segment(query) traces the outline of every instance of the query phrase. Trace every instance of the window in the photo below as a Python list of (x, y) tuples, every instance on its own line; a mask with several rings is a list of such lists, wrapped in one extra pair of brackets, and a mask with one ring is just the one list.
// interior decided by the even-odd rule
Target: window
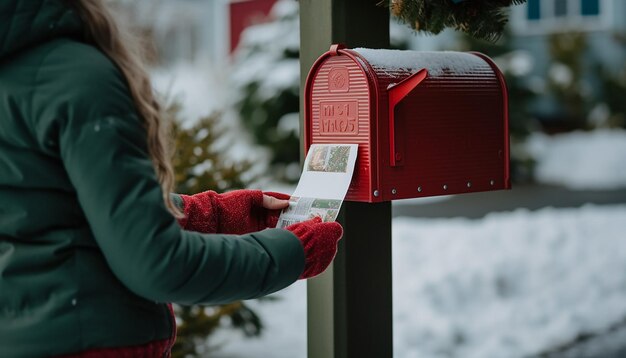
[(571, 30), (590, 31), (606, 29), (611, 22), (611, 12), (612, 0), (528, 0), (526, 4), (517, 12), (518, 16), (513, 21), (513, 26), (517, 32), (529, 34), (537, 34)]
[(600, 4), (599, 0), (581, 0), (581, 14), (584, 16), (596, 16), (600, 14)]
[(538, 0), (528, 0), (527, 11), (527, 18), (530, 20), (538, 20), (540, 17), (540, 1)]
[(527, 5), (527, 20), (538, 20), (546, 18), (551, 18), (588, 16), (596, 16), (600, 15), (600, 0), (528, 0)]

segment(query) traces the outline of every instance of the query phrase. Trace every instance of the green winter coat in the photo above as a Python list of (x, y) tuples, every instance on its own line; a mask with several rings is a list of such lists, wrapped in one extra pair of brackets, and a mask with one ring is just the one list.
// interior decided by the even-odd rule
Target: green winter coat
[(41, 357), (82, 351), (94, 348), (138, 345), (169, 337), (172, 325), (165, 302), (188, 304), (211, 304), (263, 296), (283, 288), (295, 281), (303, 270), (304, 254), (299, 240), (287, 230), (271, 229), (242, 236), (210, 235), (182, 231), (163, 203), (161, 190), (146, 149), (146, 137), (121, 73), (112, 62), (94, 47), (81, 42), (81, 21), (62, 0), (0, 0), (0, 357)]

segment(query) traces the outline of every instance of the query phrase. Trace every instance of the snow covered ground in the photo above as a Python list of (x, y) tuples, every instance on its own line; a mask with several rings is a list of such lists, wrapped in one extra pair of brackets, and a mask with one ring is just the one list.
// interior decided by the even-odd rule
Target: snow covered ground
[(482, 220), (448, 219), (429, 220), (399, 219), (394, 221), (394, 251), (395, 343), (397, 357), (525, 357), (571, 341), (581, 333), (601, 331), (626, 316), (626, 205), (605, 207), (584, 206), (578, 209), (543, 209), (536, 212), (521, 210), (510, 213), (494, 213)]
[(622, 130), (599, 129), (591, 132), (575, 132), (551, 136), (540, 133), (535, 133), (528, 138), (525, 146), (530, 155), (537, 161), (536, 174), (536, 180), (543, 183), (562, 185), (572, 189), (613, 189), (626, 187), (626, 131)]
[[(491, 214), (481, 220), (450, 218), (432, 220), (400, 218), (393, 221), (394, 349), (396, 357), (449, 357), (478, 358), (527, 357), (571, 341), (581, 333), (601, 332), (626, 316), (626, 204), (611, 206), (586, 206), (570, 209), (544, 209), (534, 212), (523, 210)], [(306, 286), (299, 282), (276, 295), (282, 299), (275, 302), (250, 302), (260, 314), (267, 327), (261, 339), (243, 339), (237, 332), (223, 331), (211, 341), (225, 343), (217, 357), (260, 357), (293, 358), (306, 356)]]
[[(546, 208), (533, 212), (521, 209), (511, 212), (493, 213), (480, 220), (457, 218), (426, 219), (398, 218), (393, 221), (394, 337), (394, 356), (399, 358), (426, 357), (501, 358), (530, 357), (570, 343), (580, 335), (601, 334), (626, 318), (626, 203), (620, 205), (602, 206), (585, 205), (579, 208), (560, 209)], [(525, 146), (537, 160), (537, 181), (579, 189), (607, 190), (626, 187), (626, 130), (598, 130), (590, 132), (577, 132), (549, 137), (541, 134), (532, 135)], [(243, 358), (263, 356), (282, 358), (306, 357), (306, 284), (299, 282), (276, 294), (280, 302), (250, 302), (260, 314), (267, 327), (261, 338), (245, 339), (236, 332), (223, 330), (211, 340), (225, 344), (216, 357), (227, 358)], [(420, 199), (420, 204), (428, 205), (429, 199)], [(402, 205), (417, 204), (402, 200)]]

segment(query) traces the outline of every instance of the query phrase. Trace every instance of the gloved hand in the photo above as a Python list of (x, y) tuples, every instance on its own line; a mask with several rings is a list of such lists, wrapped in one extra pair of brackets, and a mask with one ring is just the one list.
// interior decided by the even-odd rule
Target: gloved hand
[(181, 195), (184, 205), (185, 218), (179, 220), (180, 225), (185, 229), (199, 232), (208, 233), (243, 234), (275, 227), (281, 210), (288, 206), (289, 195), (271, 192), (265, 194), (259, 190), (237, 190), (222, 194), (212, 191), (207, 191), (190, 196), (186, 195)]
[(217, 200), (219, 212), (218, 215), (219, 220), (218, 233), (235, 234), (243, 234), (276, 227), (281, 210), (289, 205), (289, 195), (270, 192), (266, 194), (259, 190), (237, 190), (222, 194), (219, 194)]
[(305, 268), (299, 279), (305, 279), (320, 275), (330, 264), (334, 258), (337, 252), (337, 245), (343, 234), (343, 228), (338, 222), (322, 222), (321, 218), (317, 217), (310, 220), (290, 225), (286, 229), (294, 233), (300, 240), (304, 248), (305, 256)]

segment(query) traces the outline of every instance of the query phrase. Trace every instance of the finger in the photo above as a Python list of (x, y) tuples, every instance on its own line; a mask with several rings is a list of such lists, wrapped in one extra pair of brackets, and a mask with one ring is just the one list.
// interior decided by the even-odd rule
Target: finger
[(281, 193), (268, 191), (269, 192), (264, 192), (264, 194), (282, 200), (289, 200), (291, 196), (288, 194)]
[(289, 206), (289, 200), (281, 200), (271, 196), (267, 195), (263, 195), (263, 202), (262, 206), (266, 209), (272, 210), (283, 209)]

